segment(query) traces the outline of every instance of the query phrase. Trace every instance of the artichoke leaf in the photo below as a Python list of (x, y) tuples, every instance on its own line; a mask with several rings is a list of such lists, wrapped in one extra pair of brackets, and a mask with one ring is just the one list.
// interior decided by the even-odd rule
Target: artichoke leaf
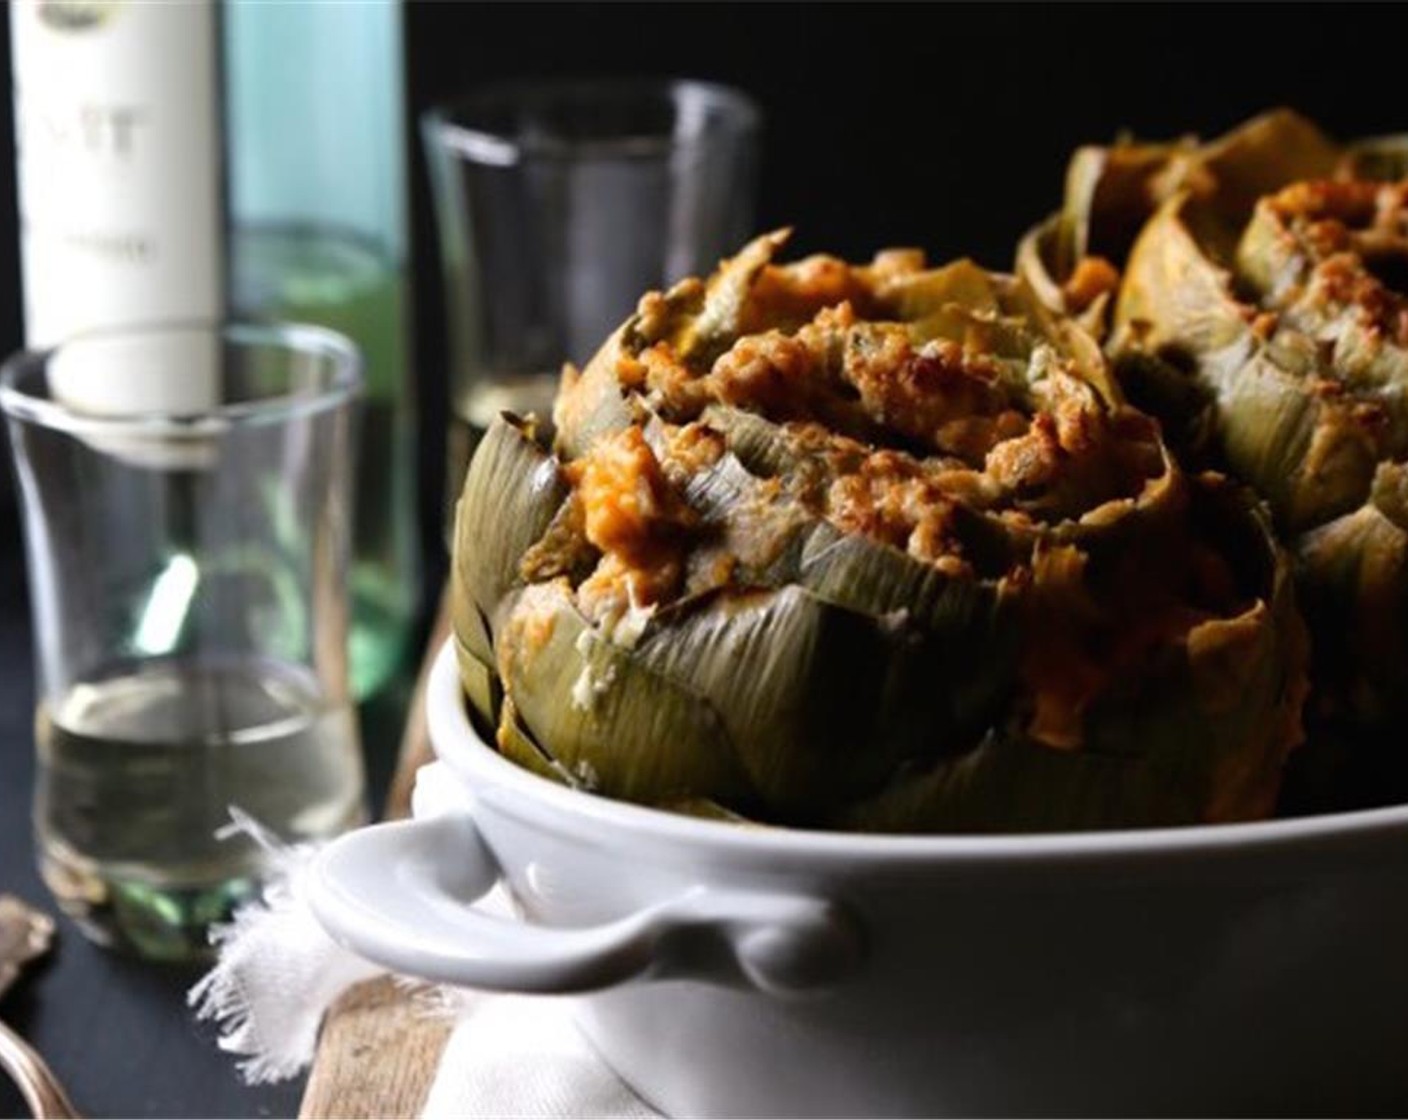
[(1018, 317), (980, 311), (955, 303), (942, 306), (909, 323), (909, 336), (918, 347), (934, 339), (951, 340), (962, 345), (966, 351), (1024, 366), (1035, 344), (1040, 340), (1023, 320)]
[[(1019, 621), (1006, 582), (978, 577), (955, 578), (886, 544), (840, 533), (825, 523), (808, 536), (802, 549), (796, 581), (824, 601), (877, 618), (884, 618), (905, 636), (905, 649), (894, 657), (882, 710), (930, 712), (932, 719), (911, 722), (905, 752), (933, 754), (948, 750), (990, 715), (996, 703), (1011, 688), (1015, 673)], [(931, 703), (934, 681), (944, 681), (945, 706)]]
[(1404, 387), (1408, 382), (1408, 348), (1386, 339), (1382, 332), (1351, 315), (1345, 322), (1337, 325), (1331, 363), (1351, 389), (1365, 391), (1390, 414), (1392, 426), (1391, 445), (1402, 447), (1405, 427)]
[(456, 515), (454, 561), (451, 574), (454, 632), (469, 651), (487, 665), (494, 661), (492, 636), (486, 626), (509, 591), (522, 583), (520, 564), (525, 554), (544, 534), (570, 492), (553, 457), (532, 438), (530, 428), (507, 416), (496, 419), (484, 436), (471, 463)]
[(1369, 724), (1401, 708), (1403, 695), (1408, 694), (1408, 533), (1394, 515), (1401, 514), (1398, 495), (1390, 497), (1391, 488), (1381, 477), (1375, 487), (1375, 501), (1303, 534), (1296, 543), (1296, 568), (1303, 609), (1318, 640), (1315, 651), (1317, 677), (1328, 685), (1327, 692), (1351, 708), (1350, 717)]
[(760, 273), (790, 237), (791, 229), (783, 228), (756, 237), (731, 258), (722, 261), (706, 283), (690, 276), (662, 293), (652, 293), (643, 298), (636, 311), (610, 340), (606, 349), (634, 356), (657, 344), (665, 343), (676, 355), (698, 369), (707, 363), (702, 359), (706, 351), (715, 356), (727, 347), (741, 330), (749, 296)]
[(798, 569), (800, 554), (807, 537), (815, 530), (817, 521), (773, 481), (759, 479), (748, 472), (732, 452), (727, 452), (715, 465), (694, 475), (685, 488), (686, 501), (705, 518), (705, 529), (716, 536), (715, 549), (701, 549), (695, 559), (708, 568), (716, 551), (728, 556), (730, 563), (730, 582), (742, 586), (776, 587), (793, 579)]
[(948, 634), (965, 631), (981, 618), (985, 631), (1003, 593), (998, 581), (969, 576), (955, 578), (889, 545), (840, 531), (823, 523), (806, 539), (801, 551), (797, 581), (817, 596), (835, 604), (876, 616), (902, 613), (909, 623), (923, 629)]
[[(1010, 654), (1015, 645), (1015, 613), (1005, 610), (1005, 584), (982, 576), (953, 578), (887, 544), (841, 532), (823, 520), (811, 518), (786, 499), (762, 503), (756, 496), (760, 483), (729, 453), (713, 468), (695, 477), (688, 492), (693, 508), (731, 514), (723, 544), (739, 556), (738, 584), (774, 588), (794, 581), (823, 602), (876, 618), (909, 634), (907, 653), (895, 663), (900, 676), (889, 685), (907, 694), (889, 701), (921, 710), (934, 707), (924, 699), (935, 678), (951, 681), (952, 708), (963, 726), (976, 717), (1010, 678)], [(994, 572), (1006, 572), (1014, 555), (998, 524), (970, 514), (966, 537), (972, 559)], [(911, 738), (923, 739), (922, 749), (936, 749), (940, 737), (947, 739), (946, 723), (937, 719)], [(971, 657), (973, 647), (993, 651), (993, 657), (975, 660)], [(745, 507), (759, 512), (741, 518), (738, 511)], [(681, 613), (666, 611), (662, 621)]]
[[(720, 555), (728, 557), (729, 581), (741, 586), (777, 586), (795, 577), (802, 541), (815, 525), (815, 519), (773, 479), (752, 474), (733, 450), (727, 450), (711, 465), (695, 470), (685, 481), (681, 493), (687, 505), (702, 518), (701, 537), (713, 537), (713, 547), (701, 546), (691, 558), (691, 565), (709, 570)], [(653, 416), (644, 433), (658, 458), (666, 458), (665, 426)], [(717, 420), (723, 412), (733, 416), (749, 416), (736, 409), (717, 407), (708, 416)], [(777, 435), (775, 427), (760, 420), (770, 435)]]
[(1185, 648), (1172, 647), (1096, 701), (1083, 719), (1085, 742), (1080, 750), (1061, 750), (1033, 741), (1010, 724), (991, 728), (974, 747), (945, 755), (928, 768), (903, 771), (882, 791), (840, 812), (835, 823), (844, 828), (894, 832), (1029, 832), (1151, 826), (1250, 819), (1268, 815), (1286, 755), (1299, 738), (1298, 720), (1304, 688), (1304, 648), (1284, 561), (1267, 603), (1259, 601), (1234, 619), (1212, 621), (1191, 630)]
[(1221, 449), (1232, 472), (1251, 483), (1271, 504), (1284, 528), (1296, 531), (1357, 507), (1367, 495), (1375, 467), (1375, 448), (1344, 403), (1324, 399), (1307, 390), (1304, 380), (1289, 373), (1273, 354), (1261, 348), (1233, 374), (1215, 373), (1211, 378), (1219, 398)]
[[(1305, 749), (1302, 714), (1308, 691), (1309, 636), (1296, 601), (1293, 566), (1284, 552), (1273, 543), (1275, 569), (1269, 596), (1243, 616), (1198, 628), (1190, 638), (1190, 654), (1195, 686), (1211, 712), (1216, 733), (1221, 739), (1214, 775), (1214, 796), (1207, 816), (1216, 822), (1272, 816), (1279, 784), (1289, 757)], [(1212, 701), (1222, 699), (1220, 708)]]
[(557, 784), (579, 789), (583, 787), (570, 771), (534, 740), (522, 725), (512, 699), (505, 699), (495, 739), (499, 752), (505, 757), (533, 773)]
[[(1307, 392), (1305, 382), (1284, 360), (1285, 354), (1259, 341), (1250, 330), (1246, 308), (1231, 296), (1231, 276), (1206, 257), (1183, 219), (1186, 196), (1172, 200), (1152, 219), (1134, 248), (1118, 304), (1113, 349), (1120, 355), (1138, 354), (1140, 363), (1152, 357), (1162, 364), (1141, 368), (1158, 372), (1160, 397), (1193, 400), (1207, 393), (1216, 412), (1220, 451), (1231, 469), (1258, 489), (1292, 525), (1363, 499), (1364, 469), (1334, 475), (1305, 464), (1323, 419), (1320, 399)], [(1351, 430), (1341, 425), (1318, 437), (1322, 463), (1354, 458), (1350, 445), (1343, 439)], [(1186, 369), (1205, 386), (1180, 393), (1173, 387), (1174, 372)], [(1195, 430), (1207, 423), (1196, 416), (1183, 421)]]
[[(452, 560), (450, 577), (451, 587), (451, 629), (458, 642), (484, 661), (492, 660), (492, 636), (488, 622), (475, 599), (470, 595), (458, 570), (458, 557)], [(453, 532), (456, 542), (460, 541), (461, 525), (464, 514), (464, 501), (462, 497), (456, 502)]]
[(1063, 207), (1056, 219), (1054, 234), (1046, 257), (1056, 278), (1065, 279), (1084, 256), (1096, 255), (1118, 260), (1126, 254), (1155, 199), (1152, 181), (1179, 154), (1191, 151), (1196, 145), (1188, 138), (1169, 143), (1143, 144), (1125, 141), (1107, 147), (1087, 145), (1077, 149), (1068, 165), (1064, 186)]
[(902, 774), (880, 794), (862, 800), (838, 813), (835, 824), (845, 829), (897, 833), (1023, 833), (1179, 824), (1197, 819), (1197, 805), (1181, 791), (1169, 785), (1157, 767), (1145, 759), (1112, 756), (1083, 751), (1059, 751), (1016, 737), (993, 732), (974, 748), (917, 773)]
[(1381, 476), (1403, 470), (1402, 464), (1382, 464), (1372, 502), (1301, 535), (1294, 543), (1298, 598), (1314, 637), (1315, 705), (1307, 712), (1311, 730), (1306, 744), (1291, 759), (1281, 809), (1292, 813), (1337, 811), (1398, 803), (1408, 797), (1408, 771), (1399, 734), (1408, 690), (1408, 534), (1396, 516), (1398, 500), (1384, 491), (1394, 486)]
[[(1073, 361), (1076, 372), (1106, 406), (1114, 407), (1124, 402), (1123, 392), (1113, 377), (1111, 368), (1094, 336), (1069, 319), (1057, 315), (1038, 300), (1029, 285), (1022, 283), (1017, 286), (1018, 299), (1025, 315), (1040, 329), (1042, 336), (1060, 353)], [(1034, 350), (1028, 376), (1044, 372), (1044, 363), (1035, 360), (1038, 352)]]
[(726, 591), (710, 597), (706, 603), (658, 612), (633, 652), (652, 672), (705, 699), (727, 730), (728, 739), (760, 800), (784, 817), (813, 814), (879, 783), (905, 753), (927, 739), (936, 717), (920, 708), (890, 709), (885, 704), (898, 659), (908, 652), (892, 623), (825, 602), (798, 585), (772, 591)]
[(728, 348), (741, 329), (748, 296), (757, 277), (791, 233), (781, 229), (757, 238), (719, 268), (706, 286), (695, 280), (684, 280), (662, 295), (647, 298), (639, 310), (610, 337), (579, 377), (558, 397), (554, 411), (557, 450), (568, 461), (584, 455), (599, 439), (646, 418), (638, 415), (623, 390), (622, 369), (646, 348), (663, 342), (679, 360), (699, 370)]
[(1171, 805), (1178, 805), (1183, 820), (1211, 823), (1262, 818), (1272, 812), (1279, 771), (1300, 737), (1298, 719), (1304, 688), (1303, 657), (1286, 657), (1285, 650), (1298, 648), (1299, 620), (1292, 611), (1287, 587), (1274, 608), (1260, 601), (1233, 619), (1213, 619), (1192, 628), (1181, 647), (1171, 647), (1098, 700), (1085, 715), (1086, 755), (1138, 759), (1158, 773)]
[(1137, 344), (1126, 345), (1112, 360), (1113, 374), (1132, 405), (1141, 411), (1160, 418), (1164, 437), (1184, 465), (1202, 467), (1214, 461), (1214, 440), (1218, 418), (1215, 398), (1210, 388), (1199, 379)]
[(730, 734), (707, 697), (663, 673), (600, 633), (580, 614), (564, 586), (533, 588), (531, 610), (525, 610), (526, 595), (518, 595), (500, 640), (499, 665), (525, 734), (536, 744), (551, 744), (551, 755), (578, 784), (607, 795), (645, 803), (669, 797), (708, 794), (731, 801), (744, 799), (750, 788), (732, 746)]
[(1283, 220), (1264, 206), (1255, 209), (1238, 242), (1236, 253), (1236, 267), (1240, 284), (1261, 298), (1270, 297), (1279, 299), (1307, 279), (1312, 263), (1294, 238), (1288, 237)]
[[(1122, 261), (1155, 203), (1150, 181), (1175, 153), (1192, 145), (1188, 139), (1168, 144), (1140, 144), (1124, 141), (1108, 147), (1089, 145), (1077, 149), (1067, 166), (1062, 209), (1028, 231), (1019, 242), (1015, 265), (1016, 273), (1030, 286), (1040, 304), (1062, 314), (1071, 314), (1064, 286), (1082, 259), (1091, 255)], [(1097, 339), (1103, 339), (1106, 298), (1087, 306), (1075, 319)]]
[(1361, 139), (1350, 145), (1340, 172), (1348, 177), (1380, 181), (1393, 181), (1408, 177), (1408, 134), (1396, 134)]
[(691, 797), (661, 802), (657, 807), (664, 810), (699, 819), (718, 821), (736, 825), (745, 825), (755, 827), (763, 827), (761, 823), (753, 820), (712, 799), (700, 797)]
[(903, 274), (885, 283), (881, 293), (884, 302), (900, 321), (913, 322), (918, 321), (952, 306), (962, 307), (975, 314), (991, 317), (998, 315), (1002, 309), (996, 277), (965, 257), (940, 268)]
[(724, 434), (731, 452), (745, 469), (755, 476), (766, 478), (788, 474), (802, 463), (804, 456), (800, 454), (779, 425), (745, 409), (711, 403), (703, 412), (701, 418), (708, 426)]
[(1200, 540), (1216, 543), (1232, 565), (1232, 578), (1240, 608), (1203, 619), (1097, 701), (1085, 719), (1088, 749), (1100, 754), (1141, 753), (1153, 760), (1168, 781), (1201, 806), (1196, 819), (1212, 822), (1261, 818), (1271, 813), (1280, 772), (1290, 751), (1301, 741), (1300, 713), (1306, 690), (1307, 637), (1297, 608), (1291, 560), (1275, 541), (1269, 515), (1249, 491), (1214, 474), (1195, 479), (1189, 494), (1194, 531)]
[(732, 344), (742, 330), (749, 295), (759, 275), (791, 236), (791, 229), (781, 229), (757, 237), (732, 258), (723, 262), (708, 282), (702, 306), (674, 339), (674, 349), (678, 356), (693, 367), (704, 368)]
[(584, 455), (600, 439), (631, 425), (636, 418), (623, 393), (617, 363), (625, 359), (624, 343), (634, 319), (616, 331), (575, 380), (560, 391), (554, 405), (555, 451), (566, 462)]
[(1189, 195), (1172, 197), (1149, 221), (1133, 247), (1115, 310), (1115, 337), (1112, 343), (1117, 352), (1125, 331), (1156, 353), (1167, 344), (1183, 352), (1199, 355), (1252, 345), (1244, 306), (1231, 296), (1231, 274), (1205, 255), (1187, 221)]
[(1102, 341), (1106, 332), (1106, 317), (1110, 302), (1109, 293), (1102, 294), (1077, 313), (1072, 314), (1063, 285), (1057, 278), (1068, 278), (1080, 257), (1070, 246), (1076, 235), (1067, 232), (1067, 224), (1059, 214), (1050, 217), (1030, 229), (1019, 241), (1014, 270), (1031, 288), (1036, 298), (1043, 306), (1071, 316), (1076, 324), (1094, 339)]
[(1215, 196), (1219, 212), (1233, 223), (1243, 222), (1259, 198), (1295, 181), (1326, 178), (1332, 175), (1343, 159), (1344, 151), (1307, 118), (1289, 109), (1277, 108), (1253, 118), (1204, 147), (1178, 154), (1163, 175), (1157, 198), (1166, 198), (1174, 190), (1191, 189), (1194, 193)]
[(495, 727), (499, 724), (503, 693), (501, 683), (494, 669), (467, 648), (457, 635), (452, 635), (461, 685), (482, 730)]
[(790, 227), (764, 233), (746, 244), (737, 254), (721, 263), (705, 285), (695, 280), (685, 280), (665, 293), (647, 313), (639, 313), (627, 322), (621, 337), (622, 347), (634, 354), (655, 343), (666, 342), (678, 357), (694, 368), (704, 368), (736, 339), (743, 327), (749, 296), (759, 275), (791, 236)]
[(737, 504), (750, 496), (757, 490), (760, 480), (748, 471), (735, 453), (729, 450), (712, 466), (698, 471), (689, 477), (683, 489), (684, 498), (691, 508), (703, 515), (706, 520), (719, 520), (729, 515)]
[(1380, 462), (1376, 470), (1370, 493), (1370, 500), (1373, 506), (1395, 525), (1408, 533), (1408, 463), (1393, 461)]

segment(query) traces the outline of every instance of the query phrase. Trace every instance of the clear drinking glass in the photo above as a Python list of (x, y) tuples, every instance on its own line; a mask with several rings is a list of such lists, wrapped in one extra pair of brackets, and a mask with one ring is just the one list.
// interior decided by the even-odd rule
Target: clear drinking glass
[(350, 457), (360, 376), (358, 352), (344, 337), (318, 327), (230, 325), (111, 331), (80, 336), (51, 350), (18, 354), (0, 372), (0, 405), (6, 417), (22, 497), (38, 683), (35, 830), (41, 872), (60, 903), (96, 939), (157, 957), (180, 958), (206, 952), (206, 929), (257, 888), (261, 851), (247, 836), (216, 839), (233, 805), (286, 841), (329, 836), (364, 820), (364, 777), (347, 667)]
[(641, 295), (692, 274), (707, 273), (751, 233), (760, 112), (737, 90), (698, 81), (643, 80), (526, 82), (489, 87), (449, 107), (432, 110), (421, 120), (439, 228), (449, 328), (451, 421), (446, 499), (452, 509), (474, 444), (501, 409), (547, 418), (563, 362), (584, 363), (633, 309)]

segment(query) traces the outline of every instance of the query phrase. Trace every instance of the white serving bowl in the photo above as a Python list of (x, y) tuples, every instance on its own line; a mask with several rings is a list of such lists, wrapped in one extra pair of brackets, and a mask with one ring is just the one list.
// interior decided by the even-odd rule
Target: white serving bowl
[[(413, 821), (375, 826), (337, 840), (317, 861), (312, 902), (321, 921), (341, 943), (395, 971), (439, 982), (507, 990), (578, 993), (579, 1026), (608, 1062), (651, 1103), (671, 1115), (832, 1115), (1398, 1113), (1408, 1106), (1408, 807), (1243, 825), (1097, 833), (983, 837), (859, 835), (744, 827), (656, 811), (561, 788), (518, 768), (480, 741), (466, 715), (450, 645), (441, 650), (429, 680), (427, 719), (450, 803)], [(473, 902), (502, 878), (521, 909), (521, 922), (477, 911)]]

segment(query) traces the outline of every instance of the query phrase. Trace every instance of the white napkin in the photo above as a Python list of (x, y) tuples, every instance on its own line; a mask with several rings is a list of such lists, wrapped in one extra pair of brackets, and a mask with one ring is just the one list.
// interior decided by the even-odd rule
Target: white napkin
[(581, 1117), (652, 1119), (660, 1115), (643, 1102), (587, 1045), (571, 1020), (568, 1001), (559, 997), (474, 994), (468, 997), (447, 1044), (421, 1116), (431, 1120), (460, 1117), (551, 1118), (558, 1120)]
[[(316, 846), (282, 847), (246, 815), (233, 811), (230, 829), (254, 836), (269, 856), (272, 874), (260, 901), (243, 909), (230, 925), (217, 931), (218, 963), (188, 993), (198, 1018), (220, 1021), (219, 1047), (242, 1058), (238, 1069), (250, 1084), (294, 1077), (312, 1061), (320, 1021), (329, 1006), (346, 988), (383, 971), (333, 942), (311, 913), (303, 883)], [(439, 989), (436, 999), (419, 1001), (426, 1015), (452, 1013), (456, 1020), (421, 1115), (432, 1120), (451, 1117), (598, 1118), (649, 1118), (658, 1116), (600, 1058), (579, 1034), (571, 1019), (571, 1001), (563, 997), (492, 994), (461, 989)], [(450, 780), (436, 764), (418, 774), (415, 802), (417, 816), (430, 815), (457, 796), (439, 785)], [(506, 900), (496, 891), (477, 905), (509, 914)]]

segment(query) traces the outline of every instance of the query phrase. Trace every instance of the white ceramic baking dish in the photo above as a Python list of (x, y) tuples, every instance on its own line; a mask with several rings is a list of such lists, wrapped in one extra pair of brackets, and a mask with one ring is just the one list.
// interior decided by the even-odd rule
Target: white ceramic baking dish
[[(440, 767), (454, 777), (450, 801), (412, 821), (367, 828), (331, 844), (317, 863), (312, 902), (320, 919), (340, 942), (396, 971), (441, 982), (507, 990), (577, 993), (578, 1023), (607, 1061), (651, 1103), (673, 1115), (801, 1115), (1399, 1113), (1408, 1106), (1408, 807), (1237, 826), (1000, 837), (849, 835), (734, 826), (618, 803), (556, 786), (510, 764), (480, 740), (465, 716), (452, 649), (444, 648), (429, 679), (428, 720)], [(521, 922), (478, 912), (474, 900), (502, 879), (521, 909)]]

